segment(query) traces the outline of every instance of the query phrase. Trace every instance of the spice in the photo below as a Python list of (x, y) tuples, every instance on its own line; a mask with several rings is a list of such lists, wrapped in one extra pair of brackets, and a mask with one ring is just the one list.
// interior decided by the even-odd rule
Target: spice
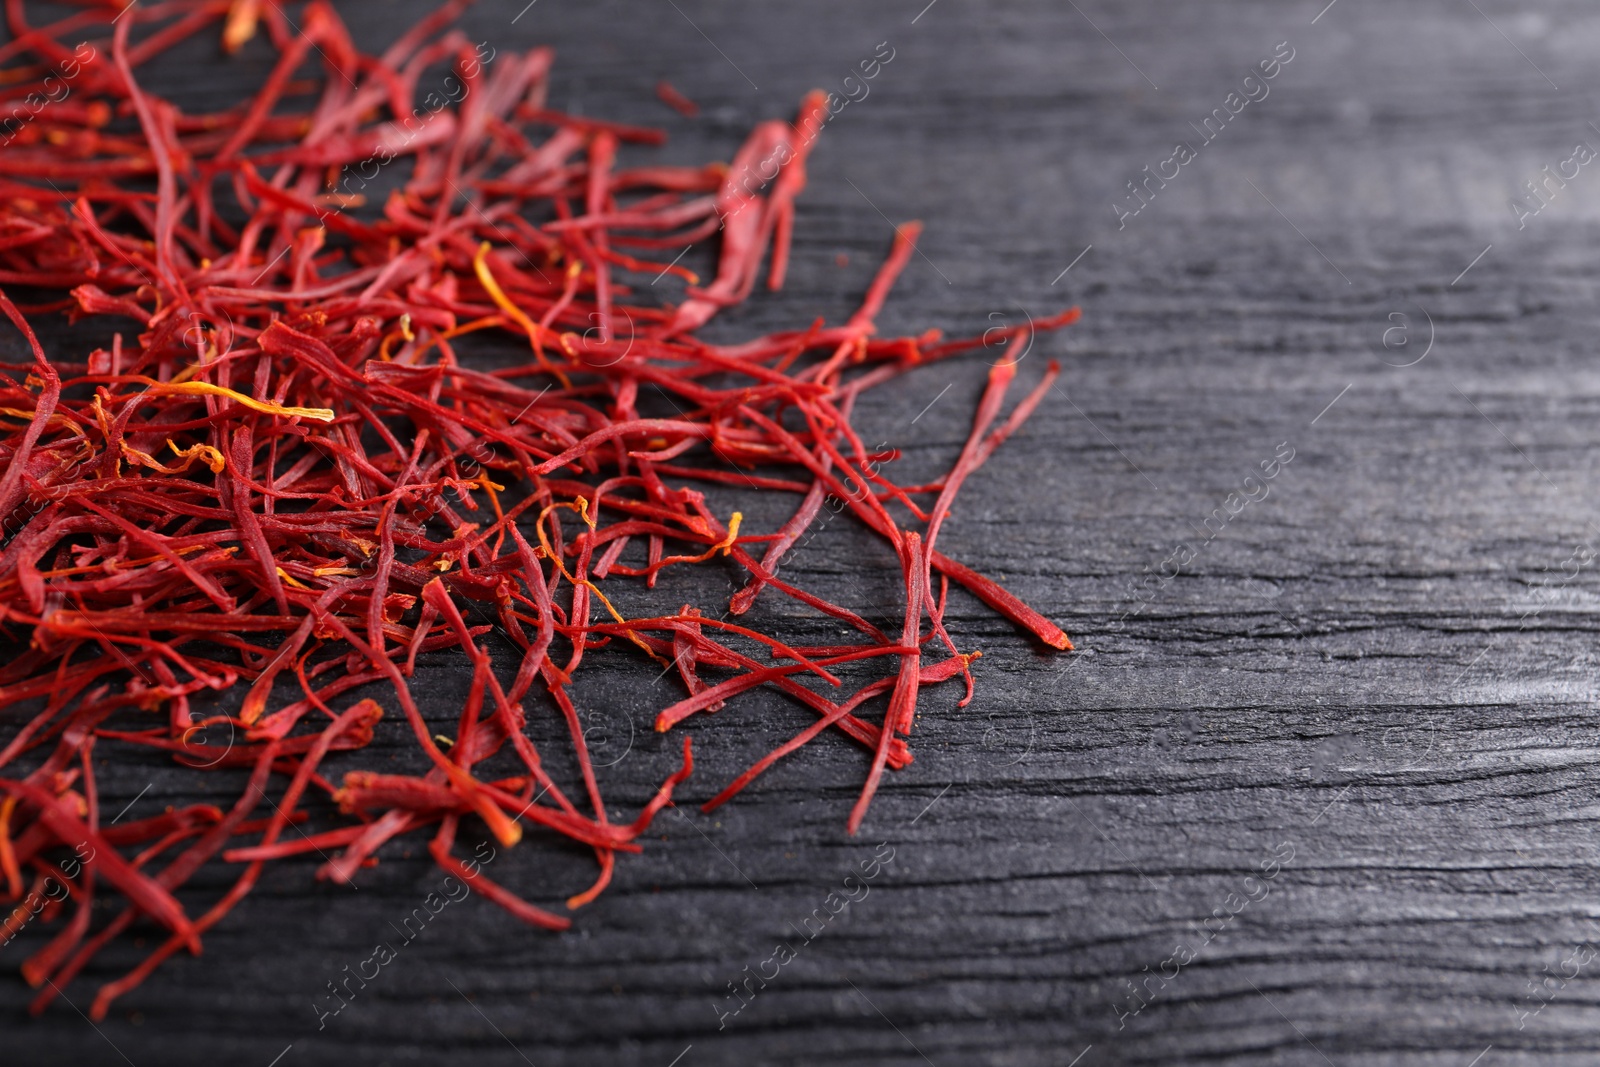
[[(972, 662), (943, 622), (951, 580), (1054, 649), (1072, 647), (1060, 629), (1001, 586), (935, 548), (958, 490), (1037, 406), (1060, 371), (1056, 365), (1002, 418), (1017, 363), (995, 365), (961, 456), (939, 482), (901, 486), (882, 471), (894, 453), (868, 450), (850, 421), (858, 396), (919, 366), (983, 348), (996, 338), (878, 337), (873, 321), (914, 251), (919, 225), (900, 226), (885, 263), (850, 319), (716, 345), (695, 331), (766, 281), (781, 288), (808, 151), (826, 117), (825, 94), (808, 94), (793, 123), (761, 122), (726, 166), (635, 165), (631, 152), (665, 134), (549, 109), (550, 51), (500, 54), (449, 29), (452, 2), (375, 57), (360, 53), (331, 6), (313, 2), (293, 21), (274, 3), (169, 0), (161, 5), (91, 8), (36, 29), (10, 4), (13, 40), (1, 50), (0, 102), (27, 97), (54, 66), (73, 59), (71, 96), (43, 105), (0, 156), (0, 310), (28, 343), (29, 363), (0, 368), (0, 629), (27, 645), (0, 673), (0, 890), (6, 933), (71, 914), (22, 968), (41, 1010), (109, 943), (137, 922), (162, 928), (159, 946), (93, 998), (92, 1018), (223, 919), (269, 864), (318, 855), (317, 877), (347, 883), (397, 838), (427, 833), (434, 861), (528, 924), (562, 930), (572, 919), (469, 870), (453, 853), (458, 832), (477, 823), (507, 847), (531, 824), (594, 851), (597, 875), (563, 902), (569, 912), (592, 901), (694, 768), (691, 747), (630, 823), (612, 821), (571, 684), (586, 658), (631, 657), (656, 663), (684, 692), (656, 717), (658, 731), (737, 713), (740, 695), (764, 686), (789, 696), (817, 719), (703, 804), (710, 811), (824, 732), (860, 745), (870, 766), (846, 827), (858, 829), (886, 770), (907, 767), (919, 693), (960, 676), (972, 700)], [(831, 498), (890, 546), (900, 563), (899, 632), (787, 581), (779, 571)], [(262, 32), (279, 55), (257, 96), (235, 109), (190, 114), (141, 87), (142, 69), (180, 41), (207, 31), (230, 53)], [(94, 764), (142, 748), (243, 787), (228, 810), (199, 806), (111, 825), (101, 820)], [(451, 724), (428, 720), (409, 690), (420, 656), (463, 656), (472, 680)], [(854, 638), (807, 648), (743, 622), (761, 598), (784, 598), (849, 628)], [(741, 578), (730, 602), (641, 609), (664, 571), (698, 566)], [(27, 316), (64, 310), (115, 330), (109, 349), (45, 351)], [(428, 769), (409, 774), (361, 760), (385, 716), (399, 713)], [(769, 532), (709, 499), (706, 489), (796, 497), (791, 517)], [(527, 728), (536, 715), (560, 724), (577, 774), (560, 783)], [(242, 865), (234, 886), (198, 911), (191, 878), (208, 863)], [(526, 353), (512, 365), (478, 366), (466, 346), (490, 333)], [(685, 249), (719, 234), (715, 275), (706, 283), (679, 262)], [(1076, 309), (1000, 335), (1017, 350), (1076, 319)], [(282, 835), (312, 819), (305, 799), (322, 795), (344, 823)], [(398, 187), (380, 204), (363, 191), (388, 166)], [(663, 81), (657, 95), (686, 115), (697, 109)], [(676, 304), (654, 285), (671, 274), (688, 286)], [(439, 92), (423, 85), (439, 62), (452, 67)], [(19, 286), (48, 298), (23, 306)]]
[(664, 103), (686, 117), (693, 118), (699, 114), (699, 106), (665, 80), (657, 82), (656, 93), (659, 99)]

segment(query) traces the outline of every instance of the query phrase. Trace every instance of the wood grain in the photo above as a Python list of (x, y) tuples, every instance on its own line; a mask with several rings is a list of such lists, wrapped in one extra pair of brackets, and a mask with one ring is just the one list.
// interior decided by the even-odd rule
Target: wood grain
[[(1081, 651), (1049, 656), (967, 598), (954, 601), (951, 632), (984, 650), (974, 704), (931, 693), (915, 729), (916, 764), (889, 777), (860, 837), (842, 831), (866, 756), (834, 739), (819, 741), (713, 817), (678, 808), (566, 936), (528, 931), (478, 901), (451, 906), (322, 1031), (312, 1002), (439, 882), (421, 847), (389, 856), (352, 891), (311, 882), (311, 863), (273, 871), (196, 959), (172, 962), (96, 1031), (65, 1004), (30, 1022), (20, 981), (0, 980), (3, 1062), (323, 1064), (773, 1064), (1582, 1064), (1600, 1057), (1600, 986), (1576, 962), (1600, 936), (1596, 865), (1596, 565), (1563, 566), (1595, 537), (1597, 260), (1600, 176), (1586, 169), (1520, 231), (1508, 197), (1587, 140), (1599, 19), (1583, 4), (1297, 3), (1001, 3), (742, 5), (542, 2), (479, 4), (467, 32), (502, 47), (557, 46), (555, 106), (671, 128), (665, 159), (726, 158), (752, 120), (786, 114), (807, 87), (832, 88), (884, 39), (896, 58), (822, 136), (800, 206), (790, 287), (726, 316), (726, 337), (848, 314), (900, 219), (922, 217), (928, 233), (880, 323), (885, 330), (971, 330), (1081, 302), (1085, 320), (1029, 356), (1067, 364), (1062, 388), (964, 493), (941, 547), (990, 571), (1069, 629)], [(920, 371), (860, 405), (864, 436), (904, 449), (903, 478), (937, 472), (958, 450), (986, 369), (979, 359)], [(677, 741), (648, 732), (649, 714), (674, 696), (646, 670), (595, 666), (577, 695), (612, 740), (607, 796), (632, 809), (674, 764)], [(788, 577), (875, 617), (891, 614), (893, 563), (841, 517), (797, 553)], [(1296, 53), (1254, 103), (1120, 231), (1111, 201), (1285, 40)], [(775, 697), (751, 695), (694, 733), (700, 766), (687, 798), (701, 800), (806, 719)], [(149, 72), (150, 86), (182, 101), (235, 92), (265, 70), (261, 55), (225, 64), (199, 47)], [(104, 805), (187, 803), (195, 784), (154, 761), (104, 768)], [(493, 875), (540, 898), (571, 884), (585, 860), (527, 847), (495, 858)], [(796, 931), (884, 842), (895, 858), (813, 939)], [(383, 42), (426, 3), (340, 4), (363, 43)], [(782, 939), (796, 955), (719, 1031), (729, 986), (770, 959)], [(1265, 496), (1228, 516), (1228, 497), (1283, 444), (1294, 451)], [(446, 656), (421, 690), (442, 722), (467, 681)], [(663, 76), (704, 107), (700, 120), (679, 120), (651, 95)], [(814, 618), (771, 601), (762, 608), (803, 640), (829, 632)], [(101, 957), (89, 979), (119, 975), (136, 957), (126, 944)], [(709, 605), (727, 594), (714, 577), (669, 591)], [(1139, 586), (1187, 545), (1178, 574)], [(7, 972), (33, 942), (0, 949)]]

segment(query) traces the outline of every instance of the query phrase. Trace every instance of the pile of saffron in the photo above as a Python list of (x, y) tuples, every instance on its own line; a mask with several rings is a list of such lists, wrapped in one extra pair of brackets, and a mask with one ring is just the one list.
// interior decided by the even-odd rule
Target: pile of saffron
[[(447, 3), (376, 56), (360, 52), (332, 7), (235, 0), (115, 0), (35, 28), (12, 1), (0, 68), (0, 302), (25, 362), (0, 365), (0, 639), (10, 643), (0, 686), (0, 942), (34, 922), (54, 932), (20, 967), (41, 1011), (112, 938), (160, 934), (139, 966), (98, 989), (93, 1018), (224, 918), (272, 861), (322, 859), (316, 876), (344, 884), (396, 839), (424, 835), (433, 861), (524, 922), (555, 930), (595, 896), (692, 770), (691, 747), (631, 823), (610, 818), (570, 688), (586, 656), (654, 661), (682, 694), (655, 719), (660, 732), (760, 687), (786, 694), (815, 720), (703, 803), (710, 811), (822, 733), (862, 746), (867, 772), (846, 826), (856, 832), (886, 768), (904, 768), (920, 688), (973, 676), (943, 619), (952, 580), (1048, 647), (1070, 649), (1066, 634), (1011, 593), (936, 547), (956, 492), (1041, 402), (1060, 370), (1053, 362), (1007, 415), (1003, 403), (1033, 331), (1068, 325), (1077, 311), (968, 339), (877, 336), (873, 320), (914, 249), (918, 225), (899, 226), (887, 258), (852, 317), (722, 345), (695, 336), (722, 309), (783, 284), (807, 155), (828, 115), (824, 93), (806, 95), (794, 121), (761, 121), (726, 165), (624, 165), (619, 156), (665, 139), (661, 131), (562, 113), (547, 105), (552, 52), (500, 53), (452, 28), (464, 2)], [(921, 365), (994, 346), (1003, 342), (956, 463), (932, 484), (898, 486), (851, 425), (857, 397)], [(898, 557), (903, 604), (873, 620), (780, 578), (780, 563), (834, 498)], [(216, 33), (224, 50), (271, 47), (277, 59), (254, 97), (222, 111), (186, 111), (141, 87), (140, 72), (185, 38)], [(530, 827), (594, 853), (598, 874), (561, 905), (535, 905), (457, 858), (462, 819), (509, 847)], [(120, 822), (98, 798), (94, 762), (143, 748), (243, 789), (231, 806), (194, 805)], [(450, 737), (430, 727), (408, 688), (421, 654), (461, 655), (472, 676)], [(783, 598), (855, 636), (836, 645), (794, 646), (739, 622), (759, 598)], [(732, 599), (626, 615), (617, 606), (647, 602), (663, 569), (696, 566), (739, 577)], [(403, 775), (361, 758), (381, 717), (402, 714), (430, 769)], [(792, 517), (761, 532), (708, 504), (707, 489), (792, 499)], [(101, 324), (107, 345), (42, 345), (33, 326), (47, 315)], [(531, 717), (550, 716), (575, 781), (563, 789), (532, 740)], [(474, 366), (465, 335), (499, 334), (514, 365)], [(205, 864), (231, 865), (238, 877), (220, 898), (186, 886)], [(679, 261), (694, 244), (715, 250), (715, 276), (705, 285)], [(830, 667), (878, 665), (875, 679), (850, 693)], [(394, 180), (382, 202), (360, 187), (382, 171)]]

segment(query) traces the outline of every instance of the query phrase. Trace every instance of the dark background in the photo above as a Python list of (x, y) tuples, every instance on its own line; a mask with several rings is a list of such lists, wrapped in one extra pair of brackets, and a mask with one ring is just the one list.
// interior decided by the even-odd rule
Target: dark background
[[(1600, 13), (1584, 3), (1146, 2), (639, 3), (497, 0), (468, 12), (467, 33), (498, 48), (557, 47), (552, 106), (670, 129), (664, 160), (727, 159), (755, 120), (789, 116), (806, 88), (834, 89), (886, 40), (895, 58), (822, 133), (800, 203), (791, 284), (724, 317), (723, 338), (848, 316), (889, 242), (891, 220), (924, 219), (926, 237), (879, 322), (883, 331), (970, 333), (1081, 303), (1082, 325), (1040, 340), (1020, 376), (1030, 386), (1048, 356), (1064, 361), (1062, 387), (965, 491), (940, 544), (1004, 581), (1073, 634), (1078, 652), (1052, 656), (968, 599), (952, 601), (951, 632), (982, 651), (977, 700), (958, 710), (952, 685), (926, 695), (908, 769), (889, 776), (859, 838), (842, 828), (867, 756), (826, 736), (710, 818), (693, 806), (808, 719), (776, 698), (746, 697), (691, 731), (701, 768), (612, 886), (564, 935), (530, 930), (479, 900), (451, 906), (320, 1033), (312, 1001), (441, 882), (418, 842), (341, 889), (312, 881), (312, 862), (280, 864), (193, 958), (170, 962), (96, 1029), (64, 1001), (31, 1022), (16, 972), (34, 933), (0, 951), (0, 1062), (319, 1064), (1081, 1064), (1583, 1064), (1600, 1056), (1595, 757), (1596, 593), (1592, 483), (1600, 386), (1594, 363), (1600, 175), (1589, 165), (1520, 229), (1507, 198), (1584, 142), (1594, 146)], [(590, 659), (577, 695), (615, 761), (602, 780), (618, 813), (632, 813), (676, 763), (679, 736), (649, 733), (650, 716), (679, 692), (621, 656)], [(986, 370), (983, 355), (915, 372), (862, 401), (862, 436), (905, 450), (892, 474), (910, 482), (944, 469), (961, 444)], [(841, 517), (795, 554), (787, 576), (886, 623), (898, 617), (893, 558)], [(1111, 203), (1142, 166), (1156, 164), (1285, 40), (1294, 60), (1121, 231)], [(883, 841), (895, 861), (719, 1033), (729, 985), (756, 968)], [(259, 81), (272, 59), (263, 47), (224, 63), (209, 39), (145, 72), (146, 85), (194, 107)], [(590, 864), (533, 842), (492, 862), (493, 876), (546, 902), (586, 884)], [(193, 796), (186, 774), (118, 760), (101, 773), (104, 808), (147, 815)], [(1135, 1014), (1130, 982), (1149, 979), (1209, 914), (1248, 890), (1256, 896)], [(1294, 460), (1213, 538), (1202, 523), (1283, 443)], [(339, 4), (370, 51), (430, 4)], [(449, 722), (468, 676), (446, 656), (420, 683), (431, 711)], [(123, 943), (66, 991), (78, 1008), (140, 956)], [(668, 592), (720, 610), (726, 593), (714, 571)], [(700, 118), (681, 119), (653, 98), (662, 77), (702, 104)], [(829, 634), (814, 618), (769, 602), (798, 640)], [(1186, 544), (1193, 555), (1175, 578), (1130, 590)], [(782, 500), (750, 509), (751, 530), (781, 522)]]

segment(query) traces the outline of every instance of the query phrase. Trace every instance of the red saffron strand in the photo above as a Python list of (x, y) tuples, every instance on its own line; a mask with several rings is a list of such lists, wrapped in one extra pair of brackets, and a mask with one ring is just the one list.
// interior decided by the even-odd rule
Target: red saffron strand
[[(553, 53), (476, 47), (450, 25), (467, 3), (450, 0), (377, 56), (364, 53), (330, 4), (312, 3), (299, 26), (257, 0), (167, 0), (29, 26), (13, 1), (0, 98), (26, 100), (54, 76), (73, 87), (13, 132), (0, 159), (0, 312), (27, 344), (28, 360), (0, 368), (0, 639), (19, 645), (0, 671), (0, 898), (12, 904), (0, 937), (35, 921), (53, 932), (21, 967), (39, 1012), (136, 921), (157, 924), (160, 943), (92, 999), (92, 1019), (227, 917), (273, 862), (343, 884), (405, 840), (426, 834), (433, 861), (523, 922), (556, 931), (599, 895), (694, 768), (689, 732), (712, 744), (756, 688), (779, 692), (815, 717), (702, 805), (711, 811), (824, 733), (864, 749), (870, 763), (845, 828), (856, 834), (886, 773), (913, 765), (909, 737), (923, 689), (973, 675), (944, 619), (950, 580), (1053, 649), (1071, 649), (1066, 633), (1019, 597), (935, 547), (960, 489), (1046, 398), (1061, 370), (1054, 362), (1007, 417), (1000, 410), (1017, 364), (996, 366), (960, 453), (943, 479), (912, 486), (890, 476), (898, 448), (868, 445), (853, 421), (856, 398), (924, 364), (1071, 325), (1076, 309), (976, 337), (878, 336), (875, 320), (914, 252), (920, 222), (902, 226), (852, 315), (721, 345), (698, 331), (756, 289), (784, 286), (810, 152), (827, 120), (826, 93), (807, 93), (791, 121), (760, 121), (724, 164), (640, 166), (622, 146), (661, 144), (666, 132), (549, 109)], [(654, 725), (685, 730), (681, 761), (625, 822), (608, 807), (573, 683), (587, 662), (622, 660), (673, 676)], [(877, 611), (835, 603), (780, 567), (842, 512), (895, 550), (906, 598), (898, 639)], [(271, 50), (258, 91), (238, 107), (181, 109), (139, 80), (177, 44), (216, 31), (224, 50)], [(238, 800), (102, 826), (97, 765), (170, 753), (177, 773), (227, 782)], [(507, 849), (555, 839), (594, 850), (594, 876), (540, 904), (453, 852), (464, 818)], [(736, 575), (728, 610), (656, 598), (674, 574)], [(471, 668), (460, 706), (420, 708), (410, 680), (453, 659)], [(399, 774), (370, 750), (381, 717), (397, 707), (425, 769)], [(41, 339), (28, 318), (62, 313), (106, 327), (110, 348)], [(854, 634), (797, 638), (751, 608), (762, 602)], [(776, 529), (751, 529), (743, 499), (792, 495)], [(205, 896), (194, 875), (213, 861), (244, 865), (227, 889)], [(716, 266), (706, 282), (680, 263), (684, 251), (708, 243)], [(486, 368), (476, 344), (489, 339), (523, 356)], [(664, 81), (657, 97), (688, 118), (699, 108)], [(530, 718), (558, 720), (558, 740), (535, 746)], [(49, 878), (67, 887), (64, 902), (30, 910)], [(301, 802), (309, 789), (338, 805), (329, 822)], [(390, 166), (394, 193), (378, 203), (368, 183)], [(424, 81), (439, 63), (453, 67), (442, 94)], [(3, 289), (47, 290), (24, 310)], [(882, 722), (862, 707), (886, 695)], [(86, 59), (78, 34), (101, 33)]]

